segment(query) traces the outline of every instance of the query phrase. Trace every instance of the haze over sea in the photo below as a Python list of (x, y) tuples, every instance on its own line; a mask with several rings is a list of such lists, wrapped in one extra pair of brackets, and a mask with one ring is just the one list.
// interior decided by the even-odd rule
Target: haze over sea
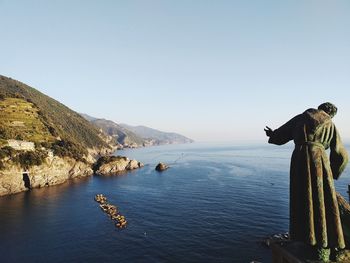
[[(255, 260), (262, 262), (271, 262), (270, 251), (261, 245), (259, 241), (270, 234), (288, 232), (289, 196), (289, 165), (293, 144), (280, 147), (262, 144), (248, 145), (208, 144), (195, 143), (186, 145), (172, 145), (121, 151), (117, 153), (139, 160), (147, 165), (143, 168), (121, 176), (105, 177), (95, 177), (73, 181), (59, 186), (33, 190), (28, 192), (0, 198), (0, 210), (2, 214), (0, 218), (0, 244), (1, 262), (194, 262), (248, 262)], [(117, 230), (107, 216), (101, 211), (93, 198), (98, 193), (104, 193), (111, 203), (117, 205), (128, 221), (128, 227), (123, 230)], [(345, 197), (350, 177), (349, 168), (336, 183), (337, 190)], [(160, 161), (170, 164), (171, 168), (162, 173), (155, 172), (154, 167)]]

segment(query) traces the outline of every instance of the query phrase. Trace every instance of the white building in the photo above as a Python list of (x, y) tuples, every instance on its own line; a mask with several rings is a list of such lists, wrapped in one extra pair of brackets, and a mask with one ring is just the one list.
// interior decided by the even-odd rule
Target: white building
[(35, 146), (33, 142), (31, 142), (16, 140), (11, 139), (7, 141), (9, 146), (16, 150), (34, 151), (35, 150)]

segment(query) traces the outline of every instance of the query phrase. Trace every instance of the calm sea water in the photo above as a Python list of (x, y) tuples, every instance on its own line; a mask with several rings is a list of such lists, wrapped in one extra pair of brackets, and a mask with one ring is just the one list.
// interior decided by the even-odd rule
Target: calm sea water
[[(292, 145), (280, 147), (269, 145), (245, 145), (191, 144), (189, 145), (164, 146), (122, 151), (117, 153), (145, 162), (145, 167), (122, 176), (106, 177), (93, 177), (86, 179), (74, 180), (59, 186), (33, 190), (29, 192), (0, 198), (0, 262), (248, 262), (255, 260), (262, 262), (271, 262), (270, 252), (258, 242), (267, 235), (288, 231), (289, 179), (289, 167)], [(99, 208), (93, 197), (99, 193), (105, 194), (110, 202), (118, 206), (122, 214), (126, 216), (129, 224), (125, 230), (116, 230), (112, 222)], [(350, 177), (349, 168), (336, 184), (337, 190), (345, 196)], [(154, 167), (160, 161), (170, 163), (172, 168), (162, 173), (154, 172)]]

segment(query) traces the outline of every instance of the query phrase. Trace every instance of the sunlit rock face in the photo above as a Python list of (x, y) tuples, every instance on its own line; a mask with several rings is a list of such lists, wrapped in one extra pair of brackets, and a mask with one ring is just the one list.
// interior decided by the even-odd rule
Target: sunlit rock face
[(115, 175), (128, 171), (132, 170), (137, 169), (144, 166), (143, 164), (135, 160), (130, 160), (129, 158), (121, 156), (111, 156), (107, 157), (101, 157), (97, 162), (94, 168), (95, 173), (99, 175)]
[(63, 183), (72, 178), (83, 177), (89, 176), (93, 174), (93, 171), (90, 164), (84, 163), (67, 157), (63, 158), (55, 156), (50, 156), (40, 165), (31, 167), (27, 169), (23, 169), (18, 165), (7, 164), (6, 168), (0, 171), (0, 196), (26, 191), (32, 188), (37, 188), (59, 184)]

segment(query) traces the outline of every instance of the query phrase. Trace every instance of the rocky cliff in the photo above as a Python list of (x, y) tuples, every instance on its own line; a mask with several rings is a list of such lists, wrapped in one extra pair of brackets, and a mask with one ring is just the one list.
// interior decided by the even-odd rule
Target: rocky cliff
[(63, 183), (72, 178), (89, 176), (93, 174), (93, 170), (91, 169), (91, 165), (68, 157), (63, 157), (51, 156), (46, 158), (44, 162), (41, 165), (29, 167), (28, 169), (23, 169), (20, 165), (9, 162), (5, 164), (5, 169), (0, 170), (0, 196), (26, 191), (32, 188), (37, 188), (59, 184)]

